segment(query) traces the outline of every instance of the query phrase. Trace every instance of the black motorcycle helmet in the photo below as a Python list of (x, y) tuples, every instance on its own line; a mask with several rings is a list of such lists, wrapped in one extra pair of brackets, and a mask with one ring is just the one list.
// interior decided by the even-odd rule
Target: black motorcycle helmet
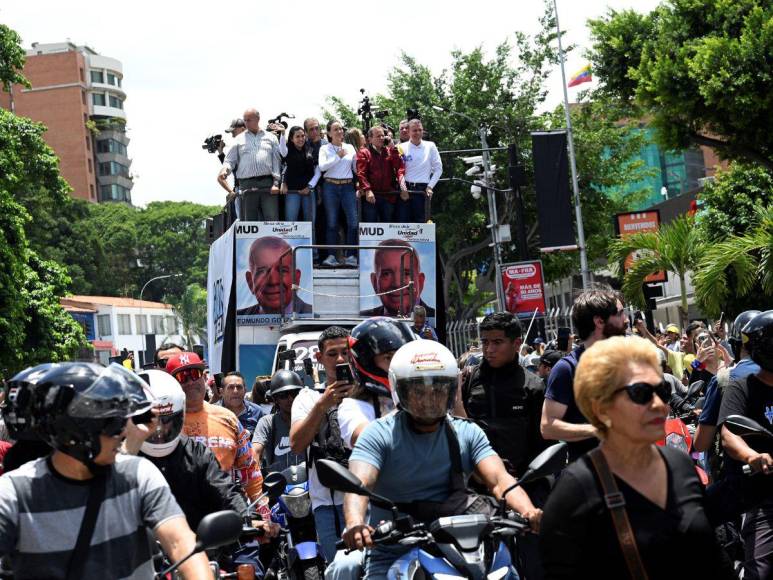
[(298, 374), (293, 371), (287, 370), (278, 370), (272, 377), (270, 383), (270, 392), (267, 394), (273, 398), (280, 393), (304, 388), (304, 383)]
[(773, 372), (773, 309), (760, 313), (755, 316), (746, 324), (741, 333), (745, 348), (749, 351), (752, 360), (760, 366), (764, 370)]
[(734, 357), (736, 361), (740, 360), (740, 355), (742, 344), (743, 344), (741, 332), (748, 322), (762, 311), (757, 310), (748, 310), (739, 314), (734, 321), (731, 329), (731, 333), (728, 340), (732, 348)]
[(46, 363), (23, 370), (5, 383), (4, 389), (5, 393), (4, 402), (2, 406), (2, 415), (10, 436), (14, 441), (27, 440), (40, 440), (39, 434), (36, 429), (37, 410), (44, 401), (49, 385), (40, 382), (40, 378), (45, 375), (56, 365), (52, 363)]
[(95, 474), (100, 468), (93, 462), (100, 452), (100, 434), (116, 435), (122, 432), (129, 417), (142, 414), (151, 408), (152, 397), (148, 396), (148, 387), (138, 376), (121, 365), (113, 364), (106, 368), (92, 363), (75, 362), (55, 364), (38, 378), (38, 388), (46, 388), (45, 400), (35, 410), (35, 423), (43, 439), (54, 448), (82, 462)]
[(391, 390), (387, 373), (377, 366), (374, 360), (376, 355), (398, 350), (402, 346), (407, 343), (418, 339), (410, 328), (408, 322), (399, 321), (384, 317), (374, 317), (364, 321), (353, 329), (349, 338), (349, 356), (355, 382), (367, 390), (379, 396), (391, 398)]

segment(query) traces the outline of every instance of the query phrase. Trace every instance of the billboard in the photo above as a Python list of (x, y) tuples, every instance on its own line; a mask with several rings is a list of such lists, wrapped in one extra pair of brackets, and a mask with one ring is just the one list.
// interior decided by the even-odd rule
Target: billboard
[[(631, 212), (616, 214), (615, 226), (617, 234), (622, 237), (638, 233), (651, 232), (658, 232), (660, 224), (660, 217), (658, 209), (649, 211)], [(650, 275), (645, 278), (645, 283), (665, 282), (667, 278), (664, 270)], [(631, 267), (637, 256), (637, 252), (633, 252), (627, 257), (624, 263), (624, 271), (627, 272)]]
[(208, 359), (210, 371), (214, 374), (227, 370), (231, 370), (227, 361), (232, 359), (226, 348), (228, 331), (228, 317), (230, 302), (232, 294), (234, 251), (234, 228), (232, 227), (211, 244), (209, 256), (207, 288), (207, 308), (208, 312), (207, 321)]
[(359, 244), (370, 246), (383, 246), (385, 249), (360, 251), (360, 314), (364, 316), (409, 316), (416, 303), (424, 306), (431, 324), (435, 325), (436, 307), (436, 267), (435, 224), (359, 223)]
[(283, 316), (313, 317), (313, 294), (307, 291), (298, 291), (293, 301), (293, 287), (311, 289), (313, 285), (312, 255), (310, 250), (302, 250), (296, 253), (295, 271), (292, 271), (291, 247), (311, 244), (312, 224), (308, 222), (240, 222), (235, 225), (236, 245), (236, 319), (238, 325), (273, 326), (281, 324)]
[(538, 316), (544, 316), (546, 312), (546, 306), (543, 273), (541, 260), (530, 261), (505, 264), (501, 265), (502, 279), (502, 285), (505, 295), (505, 307), (507, 311), (524, 318), (529, 318), (533, 316), (536, 310)]

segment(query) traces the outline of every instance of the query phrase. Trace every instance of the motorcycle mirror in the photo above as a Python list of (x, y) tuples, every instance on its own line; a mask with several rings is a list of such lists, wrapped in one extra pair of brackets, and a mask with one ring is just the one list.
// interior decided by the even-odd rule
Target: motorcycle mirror
[(347, 493), (352, 493), (369, 497), (372, 503), (386, 509), (392, 509), (394, 506), (393, 502), (368, 490), (356, 476), (345, 467), (331, 460), (320, 459), (315, 462), (318, 477), (322, 485), (331, 489)]
[(688, 391), (685, 397), (686, 401), (692, 398), (702, 390), (705, 384), (703, 380), (700, 380), (693, 383), (689, 386)]
[(773, 434), (763, 426), (751, 419), (747, 417), (739, 415), (729, 415), (725, 421), (724, 424), (728, 429), (732, 433), (741, 437), (751, 435), (766, 436), (764, 437), (773, 438)]
[(194, 549), (186, 556), (166, 569), (156, 574), (155, 579), (165, 578), (195, 554), (208, 549), (212, 549), (237, 542), (242, 532), (242, 518), (237, 512), (230, 510), (223, 510), (206, 515), (199, 524), (196, 531), (197, 539)]
[(542, 451), (529, 465), (526, 471), (518, 481), (503, 492), (500, 504), (502, 511), (504, 511), (506, 495), (515, 488), (529, 482), (548, 476), (561, 470), (565, 467), (568, 459), (568, 446), (566, 442), (560, 442), (549, 447)]
[(287, 484), (286, 479), (282, 473), (278, 472), (273, 472), (268, 474), (267, 474), (263, 481), (263, 489), (271, 500), (275, 500), (281, 495)]

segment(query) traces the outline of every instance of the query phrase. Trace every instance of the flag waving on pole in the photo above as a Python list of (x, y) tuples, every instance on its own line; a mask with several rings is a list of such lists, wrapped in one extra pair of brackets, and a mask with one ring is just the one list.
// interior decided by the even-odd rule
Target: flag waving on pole
[(572, 76), (567, 86), (572, 87), (579, 85), (586, 82), (591, 82), (592, 80), (590, 64), (588, 64)]

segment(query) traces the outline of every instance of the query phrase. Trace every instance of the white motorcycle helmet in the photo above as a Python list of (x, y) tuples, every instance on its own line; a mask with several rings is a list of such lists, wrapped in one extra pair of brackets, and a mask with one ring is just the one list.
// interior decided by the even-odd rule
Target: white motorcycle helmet
[(184, 421), (185, 403), (185, 395), (178, 381), (166, 372), (158, 370), (146, 370), (139, 375), (149, 384), (153, 399), (152, 408), (159, 411), (158, 424), (155, 432), (141, 445), (141, 451), (148, 456), (157, 457), (164, 457), (172, 453), (179, 443)]
[(396, 406), (402, 409), (419, 423), (431, 424), (443, 419), (453, 409), (458, 383), (458, 375), (459, 371), (455, 357), (445, 346), (435, 341), (423, 339), (409, 342), (398, 349), (391, 361), (388, 375), (390, 383), (392, 397)]

